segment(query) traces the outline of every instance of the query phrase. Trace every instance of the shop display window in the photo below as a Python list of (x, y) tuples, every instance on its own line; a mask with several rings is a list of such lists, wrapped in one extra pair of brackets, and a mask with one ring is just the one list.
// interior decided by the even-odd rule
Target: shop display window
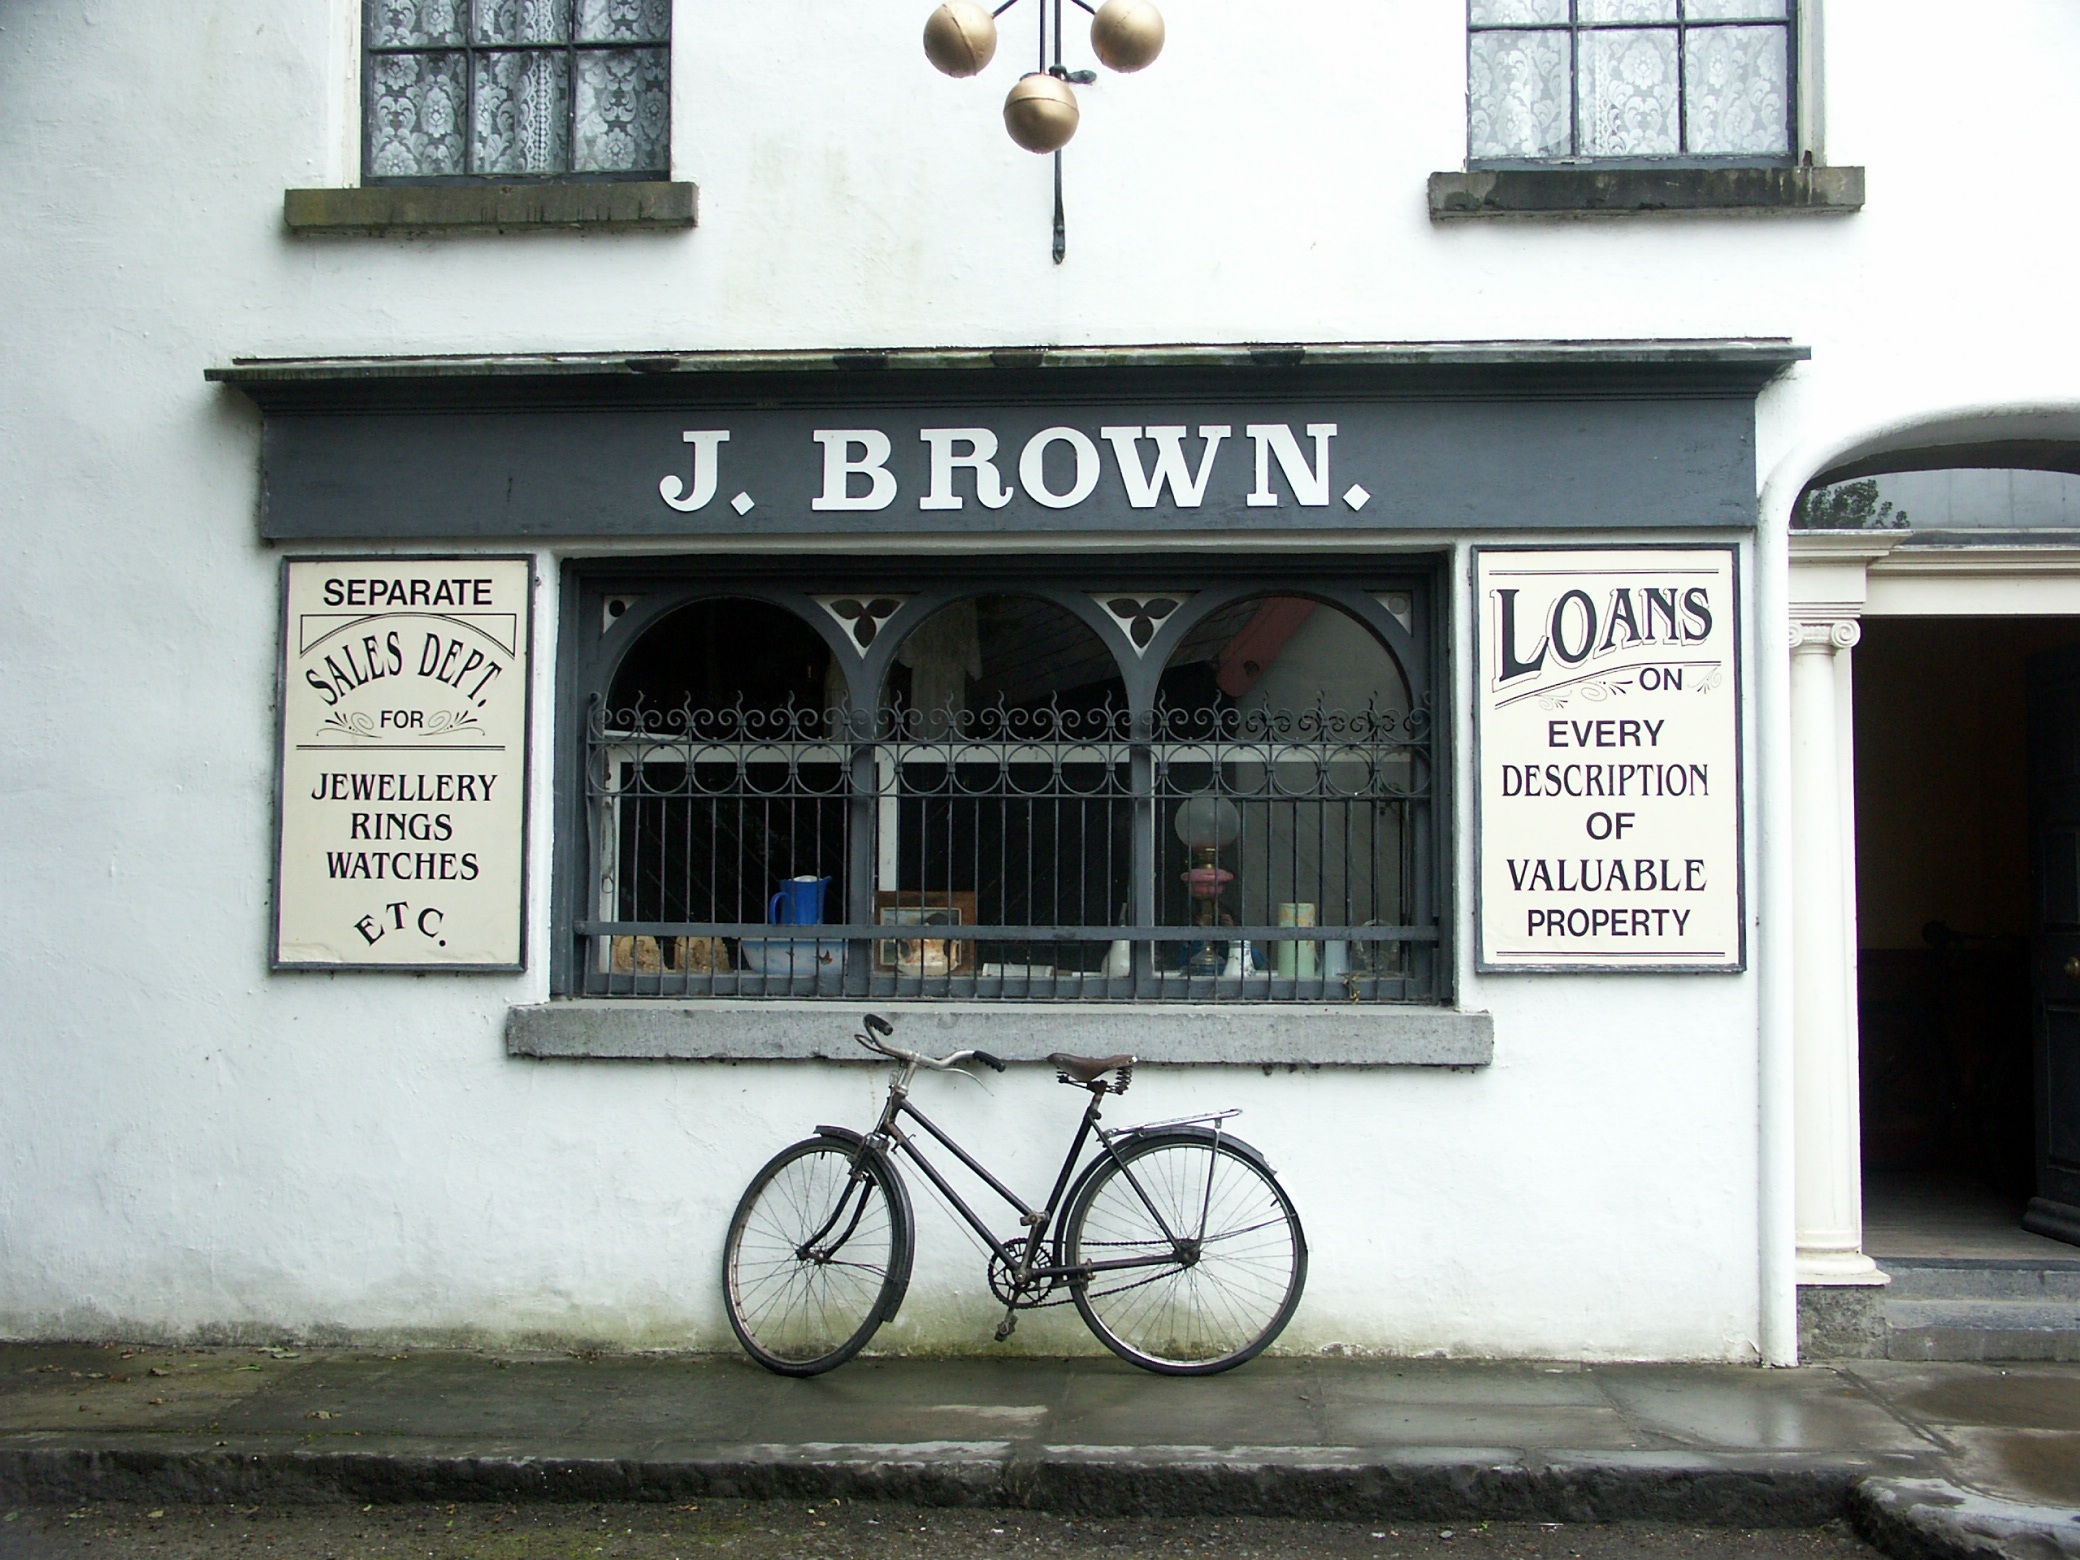
[(571, 651), (579, 694), (563, 810), (568, 923), (558, 984), (570, 995), (686, 997), (959, 997), (984, 1000), (1435, 1001), (1442, 996), (1433, 591), (1427, 576), (1098, 588), (999, 580), (830, 587), (750, 580), (669, 587), (599, 578), (572, 598), (588, 644)]

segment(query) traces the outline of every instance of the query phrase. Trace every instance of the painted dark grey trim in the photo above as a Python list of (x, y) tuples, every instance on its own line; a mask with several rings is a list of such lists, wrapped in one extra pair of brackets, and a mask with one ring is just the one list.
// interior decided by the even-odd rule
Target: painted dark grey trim
[(698, 225), (698, 188), (689, 182), (660, 180), (556, 181), (286, 189), (284, 194), (283, 223), (291, 234), (322, 236), (445, 233), (482, 233), (581, 228), (684, 230)]
[(829, 404), (896, 394), (951, 394), (946, 377), (979, 375), (988, 385), (965, 393), (1007, 399), (1016, 394), (1051, 395), (1093, 375), (1132, 394), (1207, 387), (1206, 374), (1246, 380), (1267, 394), (1348, 382), (1381, 394), (1511, 396), (1671, 393), (1753, 394), (1812, 353), (1788, 339), (1763, 337), (1439, 342), (1330, 342), (1088, 346), (1028, 346), (717, 351), (658, 348), (606, 352), (247, 358), (204, 369), (205, 381), (237, 386), (267, 412), (563, 405), (676, 405), (687, 393), (686, 380), (722, 379), (748, 395), (829, 393)]
[[(1754, 523), (1754, 394), (1809, 353), (1782, 339), (1362, 344), (539, 355), (494, 357), (243, 360), (207, 370), (208, 380), (236, 386), (264, 410), (261, 534), (270, 539), (544, 540), (890, 536), (1208, 532), (1250, 537), (1303, 529), (1373, 536), (1407, 530), (1751, 527)], [(1091, 498), (1068, 510), (1043, 506), (1020, 490), (1002, 509), (924, 510), (923, 426), (989, 426), (1000, 435), (1000, 469), (1012, 476), (1025, 439), (1057, 422), (1085, 428), (1204, 422), (1233, 428), (1202, 505), (1183, 509), (1168, 489), (1152, 509), (1132, 509), (1110, 454)], [(1250, 422), (1337, 423), (1328, 505), (1251, 507)], [(877, 426), (893, 438), (897, 500), (882, 511), (817, 511), (821, 467), (814, 428)], [(685, 474), (687, 428), (728, 428), (719, 490), (698, 513), (678, 512), (658, 492), (662, 477)], [(740, 518), (730, 504), (740, 490), (756, 505)], [(1369, 494), (1357, 508), (1343, 496), (1356, 482)]]
[[(1049, 1052), (1131, 1053), (1147, 1064), (1482, 1068), (1493, 1062), (1493, 1019), (1485, 1013), (1387, 1005), (1306, 1007), (1021, 1005), (994, 1003), (883, 1004), (875, 1009), (895, 1020), (902, 1043), (936, 1054), (978, 1044), (1010, 1062), (1042, 1062)], [(735, 1061), (838, 1061), (888, 1065), (850, 1040), (858, 1015), (835, 1003), (577, 1000), (510, 1008), (504, 1033), (512, 1057)]]
[[(1581, 402), (1145, 404), (1113, 403), (1070, 412), (1058, 406), (942, 407), (889, 422), (902, 497), (886, 511), (813, 511), (820, 473), (812, 427), (870, 425), (871, 410), (738, 412), (718, 417), (715, 410), (270, 417), (265, 425), (263, 534), (272, 539), (469, 537), (474, 539), (919, 534), (1099, 534), (1123, 530), (1250, 535), (1292, 530), (1364, 533), (1516, 527), (1543, 530), (1752, 526), (1755, 517), (1752, 401), (1736, 398)], [(921, 510), (926, 454), (915, 429), (926, 415), (935, 423), (993, 425), (1012, 452), (1057, 417), (1070, 425), (1128, 423), (1334, 422), (1339, 428), (1328, 507), (1248, 507), (1251, 467), (1249, 443), (1231, 437), (1202, 507), (1133, 509), (1108, 462), (1091, 499), (1072, 509), (1047, 509), (1021, 493), (1001, 509)], [(682, 428), (733, 424), (723, 489), (701, 515), (681, 515), (661, 500), (657, 483), (683, 462)], [(740, 519), (728, 506), (731, 493), (748, 490), (757, 505)], [(1357, 510), (1339, 496), (1355, 483), (1372, 496)]]
[(585, 853), (589, 850), (582, 785), (579, 781), (584, 724), (584, 702), (579, 692), (582, 658), (575, 644), (581, 637), (579, 613), (583, 596), (579, 572), (568, 567), (558, 570), (558, 622), (552, 729), (552, 788), (549, 814), (551, 831), (550, 990), (559, 993), (573, 990), (576, 981), (574, 939), (566, 930), (583, 911)]
[[(744, 393), (745, 383), (687, 380), (676, 405), (272, 412), (264, 419), (261, 534), (270, 539), (548, 540), (887, 536), (1105, 534), (1127, 531), (1259, 536), (1296, 530), (1377, 537), (1402, 531), (1750, 528), (1756, 521), (1753, 393), (1664, 390), (1588, 396), (1400, 396), (1349, 384), (1263, 387), (1241, 377), (1201, 376), (1156, 398), (1110, 380), (1049, 382), (1053, 395), (1017, 394), (988, 376), (946, 377), (894, 401), (866, 379), (840, 404), (800, 387), (786, 402)], [(1182, 507), (1168, 488), (1151, 508), (1132, 508), (1111, 451), (1101, 449), (1096, 489), (1074, 508), (1049, 508), (1018, 489), (1002, 508), (923, 509), (927, 457), (920, 426), (988, 426), (1000, 436), (1000, 470), (1015, 479), (1020, 448), (1043, 428), (1068, 424), (1098, 443), (1103, 425), (1186, 425), (1229, 426), (1201, 505)], [(1251, 423), (1334, 424), (1327, 506), (1300, 506), (1274, 471), (1277, 505), (1254, 507)], [(890, 436), (897, 498), (882, 510), (816, 510), (823, 472), (814, 429), (876, 427)], [(696, 514), (676, 511), (658, 491), (663, 477), (687, 478), (684, 430), (727, 429), (716, 493)], [(731, 505), (740, 492), (754, 505), (740, 516)]]
[[(1453, 856), (1448, 836), (1456, 822), (1454, 733), (1449, 711), (1454, 593), (1448, 579), (1450, 555), (1438, 552), (1285, 558), (1254, 552), (1167, 562), (1154, 555), (1131, 559), (1061, 550), (1043, 555), (808, 555), (777, 561), (769, 556), (607, 557), (568, 560), (561, 572), (554, 797), (551, 991), (561, 1001), (578, 986), (571, 924), (585, 917), (593, 870), (579, 743), (588, 700), (609, 690), (621, 660), (646, 628), (694, 599), (723, 596), (759, 598), (796, 612), (838, 650), (855, 706), (873, 710), (905, 633), (944, 603), (960, 597), (1008, 591), (1054, 601), (1084, 621), (1115, 654), (1134, 709), (1151, 706), (1164, 664), (1192, 625), (1235, 599), (1284, 589), (1338, 606), (1377, 634), (1416, 691), (1428, 690), (1432, 708), (1431, 827), (1419, 834), (1417, 921), (1439, 928), (1435, 1001), (1451, 1002), (1456, 979)], [(808, 593), (849, 591), (908, 597), (863, 654), (854, 650)], [(1094, 594), (1181, 590), (1191, 597), (1137, 656), (1120, 625), (1098, 609)], [(1412, 592), (1422, 620), (1414, 632), (1402, 627), (1373, 595), (1396, 590)], [(621, 616), (604, 622), (605, 603), (619, 596), (638, 598)], [(871, 913), (864, 903), (851, 911), (863, 922)]]
[(1428, 182), (1429, 211), (1433, 220), (1554, 216), (1620, 216), (1665, 213), (1737, 213), (1759, 215), (1845, 215), (1861, 210), (1865, 200), (1865, 169), (1859, 166), (1781, 167), (1692, 166), (1676, 167), (1592, 165), (1530, 168), (1495, 168), (1431, 173)]

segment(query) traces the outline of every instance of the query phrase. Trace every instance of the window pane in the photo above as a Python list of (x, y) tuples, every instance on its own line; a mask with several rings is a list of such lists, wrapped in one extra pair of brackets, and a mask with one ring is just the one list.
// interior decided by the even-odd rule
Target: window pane
[(560, 51), (488, 52), (477, 57), (476, 110), (473, 168), (478, 173), (550, 173), (568, 169), (569, 95), (568, 55)]
[(1570, 151), (1569, 122), (1571, 114), (1568, 37), (1563, 31), (1476, 33), (1470, 41), (1470, 153), (1475, 158), (1564, 156)]
[(1687, 20), (1749, 20), (1782, 19), (1787, 17), (1786, 0), (1687, 0), (1684, 9)]
[[(1273, 596), (1240, 603), (1200, 623), (1185, 637), (1166, 668), (1158, 718), (1159, 902), (1169, 925), (1405, 925), (1414, 915), (1409, 871), (1416, 799), (1429, 785), (1420, 747), (1423, 718), (1411, 715), (1410, 689), (1400, 667), (1368, 628), (1341, 611), (1306, 597)], [(1348, 937), (1301, 943), (1268, 939), (1247, 951), (1217, 938), (1164, 949), (1163, 968), (1177, 975), (1259, 972), (1292, 978), (1399, 973), (1402, 945)]]
[(1673, 29), (1600, 31), (1581, 35), (1580, 90), (1578, 149), (1585, 156), (1644, 156), (1673, 154), (1679, 151), (1677, 96), (1676, 36)]
[[(822, 637), (803, 619), (770, 603), (727, 598), (691, 604), (659, 620), (630, 648), (594, 721), (588, 780), (600, 873), (594, 907), (601, 916), (622, 921), (764, 923), (776, 918), (771, 900), (792, 879), (822, 880), (821, 921), (843, 920), (847, 864), (846, 764), (825, 709), (844, 702), (845, 681)], [(676, 982), (741, 972), (749, 994), (783, 994), (837, 977), (843, 945), (790, 935), (767, 942), (657, 933), (615, 937), (594, 952), (603, 969)], [(816, 920), (805, 901), (797, 920)]]
[(1053, 602), (1021, 596), (986, 596), (948, 605), (905, 636), (890, 670), (885, 702), (918, 729), (935, 732), (971, 724), (970, 715), (993, 727), (1002, 725), (1011, 712), (1025, 714), (1045, 708), (1072, 711), (1108, 723), (1127, 708), (1125, 688), (1113, 653), (1090, 627)]
[[(929, 911), (986, 926), (1119, 925), (1130, 902), (1132, 819), (1124, 685), (1113, 653), (1088, 625), (1057, 604), (1025, 596), (986, 596), (950, 603), (905, 635), (896, 652), (884, 696), (887, 778), (879, 813), (877, 908)], [(1109, 944), (992, 939), (969, 945), (891, 942), (878, 957), (899, 975), (976, 974), (985, 981), (1041, 982), (1098, 973)]]
[(1687, 112), (1690, 152), (1705, 155), (1784, 155), (1788, 153), (1786, 29), (1778, 27), (1722, 27), (1689, 31), (1687, 35)]
[(421, 176), (463, 173), (464, 142), (462, 121), (465, 110), (465, 56), (458, 54), (372, 56), (369, 62), (372, 76), (368, 113), (369, 170), (375, 176)]
[(480, 43), (554, 43), (568, 40), (571, 0), (476, 0), (476, 40)]
[(1579, 0), (1578, 19), (1585, 24), (1601, 23), (1675, 21), (1677, 16), (1676, 0)]
[(369, 39), (371, 46), (380, 48), (436, 44), (458, 44), (463, 42), (468, 0), (375, 0), (369, 11)]
[(670, 0), (578, 0), (577, 35), (581, 41), (621, 42), (661, 42), (670, 37)]
[(668, 166), (669, 86), (668, 51), (658, 50), (586, 50), (577, 55), (577, 127), (575, 167), (584, 172), (663, 172)]

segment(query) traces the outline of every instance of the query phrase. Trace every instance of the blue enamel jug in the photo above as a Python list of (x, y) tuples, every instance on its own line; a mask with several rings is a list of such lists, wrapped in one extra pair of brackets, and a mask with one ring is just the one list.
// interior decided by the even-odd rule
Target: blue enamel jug
[(824, 901), (831, 877), (797, 876), (783, 881), (779, 890), (769, 902), (768, 923), (778, 925), (814, 925), (824, 921)]

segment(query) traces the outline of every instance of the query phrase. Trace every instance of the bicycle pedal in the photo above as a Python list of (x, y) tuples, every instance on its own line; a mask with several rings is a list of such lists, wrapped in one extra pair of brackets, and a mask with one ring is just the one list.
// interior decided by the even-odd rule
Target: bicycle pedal
[(1000, 1342), (1006, 1341), (1016, 1328), (1016, 1315), (1008, 1311), (1004, 1319), (995, 1330), (995, 1341)]

